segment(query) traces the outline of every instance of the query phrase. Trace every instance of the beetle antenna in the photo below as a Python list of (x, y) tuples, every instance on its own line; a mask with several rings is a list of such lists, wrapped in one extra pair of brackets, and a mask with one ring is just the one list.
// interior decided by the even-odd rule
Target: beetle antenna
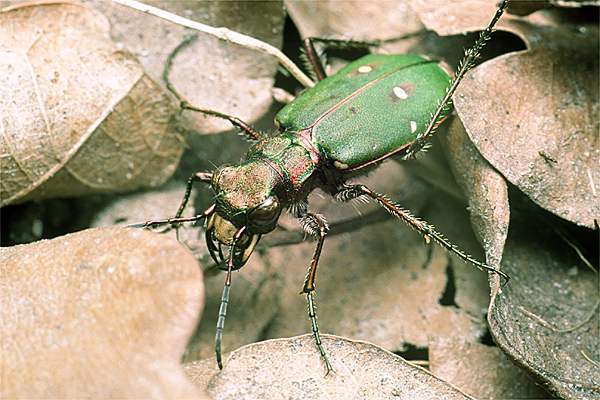
[(186, 110), (193, 111), (218, 118), (227, 120), (236, 127), (242, 130), (247, 139), (251, 142), (257, 141), (264, 137), (264, 135), (242, 120), (236, 117), (216, 111), (199, 107), (192, 104), (180, 93), (177, 90), (170, 80), (170, 75), (174, 60), (180, 52), (194, 42), (198, 38), (195, 33), (184, 38), (168, 56), (163, 69), (162, 78), (169, 92), (179, 101), (180, 113)]
[(437, 128), (448, 113), (452, 104), (452, 96), (465, 75), (475, 64), (480, 55), (483, 48), (490, 39), (494, 27), (501, 17), (510, 0), (502, 0), (498, 6), (495, 14), (485, 29), (481, 31), (479, 37), (473, 46), (465, 51), (463, 59), (459, 62), (456, 76), (452, 82), (451, 86), (448, 88), (444, 97), (440, 102), (436, 110), (432, 115), (428, 125), (424, 132), (418, 135), (416, 140), (411, 144), (407, 152), (406, 158), (411, 158), (424, 147), (427, 139), (434, 134)]
[(231, 282), (231, 278), (232, 268), (228, 266), (226, 281), (223, 290), (220, 304), (218, 317), (216, 329), (215, 342), (215, 350), (216, 358), (219, 369), (223, 369), (222, 357), (221, 348), (222, 338), (224, 326), (230, 295)]
[(235, 251), (235, 247), (237, 242), (245, 231), (246, 227), (244, 226), (236, 231), (231, 246), (227, 266), (227, 274), (225, 283), (222, 294), (217, 322), (215, 340), (215, 350), (216, 358), (219, 369), (223, 369), (221, 346), (224, 327), (230, 295), (231, 281), (233, 266), (233, 259)]

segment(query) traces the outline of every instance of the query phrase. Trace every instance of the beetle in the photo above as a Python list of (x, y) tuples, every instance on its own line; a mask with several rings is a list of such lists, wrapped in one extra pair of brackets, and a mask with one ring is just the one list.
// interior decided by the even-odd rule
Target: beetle
[[(467, 71), (472, 67), (509, 2), (502, 0), (493, 17), (474, 45), (466, 51), (454, 77), (435, 61), (418, 55), (367, 55), (349, 64), (333, 75), (327, 76), (314, 45), (317, 41), (332, 46), (361, 44), (359, 42), (314, 38), (305, 39), (303, 46), (318, 82), (280, 110), (274, 119), (279, 134), (267, 137), (236, 117), (188, 104), (177, 92), (168, 79), (173, 58), (190, 40), (182, 42), (167, 59), (163, 75), (168, 89), (180, 102), (181, 109), (195, 111), (227, 120), (242, 131), (253, 144), (241, 165), (223, 166), (211, 172), (196, 172), (188, 180), (184, 197), (174, 217), (132, 225), (137, 227), (176, 226), (182, 223), (206, 220), (206, 242), (212, 258), (227, 273), (219, 310), (215, 341), (215, 350), (218, 366), (222, 369), (221, 343), (231, 286), (232, 272), (244, 266), (262, 236), (274, 230), (284, 208), (298, 218), (304, 230), (318, 241), (301, 292), (306, 295), (311, 328), (315, 343), (329, 374), (333, 369), (321, 341), (316, 315), (314, 297), (318, 263), (328, 231), (328, 224), (324, 217), (309, 211), (307, 197), (317, 187), (342, 202), (361, 197), (372, 200), (422, 234), (427, 242), (431, 240), (478, 268), (496, 273), (508, 281), (507, 275), (475, 259), (454, 245), (430, 224), (417, 218), (389, 198), (361, 184), (347, 184), (348, 178), (359, 176), (393, 155), (405, 159), (411, 158), (426, 147), (428, 139), (448, 114), (452, 95)], [(195, 182), (209, 183), (215, 193), (215, 202), (202, 213), (192, 217), (181, 217)]]

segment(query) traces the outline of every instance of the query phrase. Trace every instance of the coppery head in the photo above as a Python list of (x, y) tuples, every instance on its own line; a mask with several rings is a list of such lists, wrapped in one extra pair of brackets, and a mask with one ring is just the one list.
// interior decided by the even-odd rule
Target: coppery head
[[(274, 191), (277, 180), (275, 172), (265, 163), (258, 161), (251, 161), (239, 166), (228, 166), (217, 169), (212, 176), (211, 185), (215, 191), (215, 212), (209, 218), (207, 222), (206, 239), (209, 250), (216, 263), (223, 263), (226, 259), (230, 260), (232, 269), (239, 269), (244, 265), (253, 251), (262, 234), (270, 232), (275, 228), (282, 209), (280, 201)], [(229, 246), (228, 253), (224, 254), (222, 246)], [(223, 266), (227, 269), (228, 265)]]

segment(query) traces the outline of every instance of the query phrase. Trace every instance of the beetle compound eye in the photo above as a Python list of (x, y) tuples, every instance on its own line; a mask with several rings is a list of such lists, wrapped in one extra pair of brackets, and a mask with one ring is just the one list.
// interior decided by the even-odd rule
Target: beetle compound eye
[(281, 210), (279, 201), (276, 196), (270, 196), (260, 205), (252, 211), (249, 215), (249, 221), (254, 225), (258, 227), (271, 227), (275, 222), (279, 216)]

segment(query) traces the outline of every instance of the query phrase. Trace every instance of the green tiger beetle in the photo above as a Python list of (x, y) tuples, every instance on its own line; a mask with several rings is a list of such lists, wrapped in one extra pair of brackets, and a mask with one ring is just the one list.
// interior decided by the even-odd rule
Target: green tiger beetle
[[(184, 101), (169, 81), (169, 72), (174, 56), (188, 43), (182, 42), (168, 58), (163, 75), (168, 89), (181, 101), (181, 110), (191, 110), (227, 120), (242, 131), (253, 144), (243, 162), (236, 166), (222, 166), (211, 172), (197, 172), (189, 178), (184, 197), (175, 217), (132, 225), (137, 227), (176, 226), (182, 223), (206, 220), (206, 242), (213, 260), (227, 273), (220, 306), (216, 330), (215, 349), (218, 366), (222, 369), (221, 343), (230, 292), (232, 272), (244, 266), (262, 236), (275, 229), (282, 210), (286, 209), (298, 218), (304, 230), (316, 239), (317, 243), (302, 289), (306, 297), (313, 338), (329, 374), (333, 369), (321, 341), (315, 309), (314, 296), (318, 262), (328, 231), (328, 225), (324, 217), (309, 211), (307, 197), (317, 187), (343, 202), (360, 197), (372, 200), (419, 232), (427, 242), (433, 240), (450, 252), (481, 269), (494, 272), (508, 281), (507, 275), (475, 259), (450, 242), (430, 224), (419, 219), (387, 197), (361, 184), (348, 184), (347, 180), (362, 174), (391, 156), (409, 159), (426, 147), (427, 141), (449, 112), (452, 96), (467, 71), (473, 66), (509, 1), (503, 0), (498, 6), (495, 14), (472, 48), (466, 50), (454, 78), (436, 61), (417, 55), (367, 55), (349, 64), (333, 75), (327, 76), (315, 47), (316, 42), (329, 46), (358, 46), (360, 42), (315, 38), (304, 39), (304, 51), (318, 81), (314, 87), (305, 90), (277, 113), (275, 119), (278, 135), (266, 136), (238, 118), (215, 111), (195, 107)], [(201, 214), (191, 217), (181, 217), (195, 182), (208, 183), (215, 192), (214, 203)]]

